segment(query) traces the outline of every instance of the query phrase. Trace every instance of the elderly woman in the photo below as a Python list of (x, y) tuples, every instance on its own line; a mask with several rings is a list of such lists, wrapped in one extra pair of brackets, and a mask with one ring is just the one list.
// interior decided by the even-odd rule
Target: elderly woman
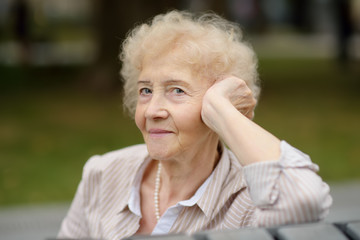
[(254, 110), (259, 94), (256, 57), (249, 45), (243, 42), (239, 27), (214, 14), (195, 16), (186, 12), (172, 11), (166, 14), (156, 16), (150, 23), (137, 26), (125, 40), (121, 55), (125, 94), (124, 105), (134, 117), (136, 124), (143, 136), (145, 144), (133, 146), (91, 158), (84, 167), (83, 176), (68, 214), (62, 224), (59, 237), (119, 239), (137, 234), (165, 234), (183, 232), (191, 233), (204, 230), (233, 229), (252, 226), (267, 226), (321, 220), (327, 214), (331, 201), (328, 187), (315, 172), (319, 169), (307, 155), (294, 148), (284, 141), (281, 141), (252, 121)]

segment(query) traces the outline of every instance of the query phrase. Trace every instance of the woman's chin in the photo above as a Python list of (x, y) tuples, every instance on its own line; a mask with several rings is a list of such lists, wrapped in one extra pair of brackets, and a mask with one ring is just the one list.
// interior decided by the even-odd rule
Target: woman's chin
[(152, 159), (159, 160), (166, 160), (170, 159), (173, 155), (165, 148), (164, 147), (160, 148), (156, 148), (150, 147), (148, 145), (148, 151), (149, 155)]
[(165, 161), (170, 159), (171, 157), (168, 156), (163, 154), (151, 154), (150, 152), (149, 156), (150, 154), (151, 159), (162, 161)]

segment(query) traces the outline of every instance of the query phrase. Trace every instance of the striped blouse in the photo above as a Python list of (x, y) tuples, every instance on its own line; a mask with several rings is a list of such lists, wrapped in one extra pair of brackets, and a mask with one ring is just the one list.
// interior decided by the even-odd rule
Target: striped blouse
[[(316, 173), (319, 167), (312, 163), (308, 156), (283, 141), (281, 141), (281, 158), (276, 161), (255, 163), (242, 167), (232, 152), (224, 146), (220, 160), (210, 177), (206, 187), (194, 204), (187, 206), (182, 205), (174, 220), (168, 228), (169, 233), (193, 233), (198, 231), (209, 230), (237, 229), (243, 227), (263, 227), (291, 223), (298, 223), (321, 220), (325, 217), (332, 202), (328, 186)], [(121, 239), (135, 234), (139, 227), (141, 214), (132, 211), (129, 202), (137, 179), (149, 157), (145, 144), (133, 146), (90, 158), (84, 167), (82, 179), (68, 213), (62, 223), (58, 238), (84, 238)], [(161, 219), (158, 224), (163, 224)]]

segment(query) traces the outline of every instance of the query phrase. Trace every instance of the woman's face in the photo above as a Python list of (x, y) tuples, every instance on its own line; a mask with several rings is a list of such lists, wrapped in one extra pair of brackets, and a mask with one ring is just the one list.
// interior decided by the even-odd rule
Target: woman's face
[(206, 91), (211, 85), (210, 81), (202, 79), (195, 78), (191, 71), (191, 69), (185, 66), (176, 64), (169, 55), (158, 58), (145, 60), (138, 81), (138, 99), (135, 116), (136, 124), (142, 133), (150, 155), (153, 159), (164, 160), (175, 159), (191, 155), (196, 156), (196, 153), (206, 151), (208, 148), (216, 146), (218, 139), (217, 135), (208, 128), (201, 120), (201, 115), (202, 99)]

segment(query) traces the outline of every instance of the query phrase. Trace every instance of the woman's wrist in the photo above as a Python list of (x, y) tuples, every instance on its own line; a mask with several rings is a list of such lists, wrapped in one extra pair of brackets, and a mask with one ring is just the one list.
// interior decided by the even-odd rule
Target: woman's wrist
[(226, 108), (235, 108), (228, 99), (225, 98), (220, 96), (216, 96), (212, 97), (209, 97), (205, 99), (204, 98), (201, 116), (205, 124), (211, 129), (215, 132), (221, 137), (224, 128), (225, 118), (226, 120), (225, 112)]
[(231, 102), (225, 98), (220, 97), (216, 99), (213, 98), (207, 102), (203, 112), (203, 117), (204, 121), (212, 130), (216, 132), (225, 143), (235, 154), (243, 166), (256, 162), (267, 161), (273, 161), (278, 159), (280, 155), (279, 147), (280, 145), (280, 140), (245, 116), (231, 104)]

